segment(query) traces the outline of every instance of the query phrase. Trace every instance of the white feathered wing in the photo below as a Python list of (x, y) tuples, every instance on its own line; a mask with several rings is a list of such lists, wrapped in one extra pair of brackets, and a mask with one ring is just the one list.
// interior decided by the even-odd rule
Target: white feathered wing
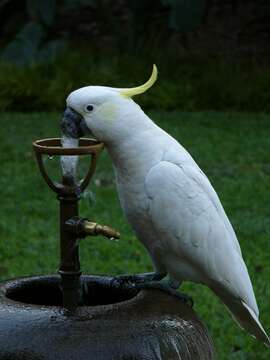
[(176, 152), (173, 153), (151, 169), (146, 177), (145, 188), (149, 201), (149, 214), (156, 233), (162, 237), (164, 262), (171, 277), (181, 281), (188, 280), (203, 283), (210, 287), (228, 308), (241, 327), (267, 345), (270, 345), (269, 339), (258, 319), (259, 313), (252, 286), (246, 266), (242, 258), (240, 247), (237, 238), (215, 191), (207, 178), (194, 162), (185, 164), (178, 162)]

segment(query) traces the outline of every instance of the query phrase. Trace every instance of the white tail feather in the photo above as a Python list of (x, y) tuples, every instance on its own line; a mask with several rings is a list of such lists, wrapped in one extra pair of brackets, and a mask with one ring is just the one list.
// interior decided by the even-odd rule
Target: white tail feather
[(270, 347), (270, 340), (264, 329), (259, 321), (258, 317), (252, 309), (242, 300), (235, 297), (230, 293), (223, 291), (218, 290), (212, 288), (212, 289), (222, 301), (226, 306), (240, 327), (248, 332), (249, 334), (265, 344), (266, 346)]
[(252, 335), (259, 340), (263, 342), (266, 346), (270, 347), (270, 340), (264, 329), (259, 321), (258, 317), (256, 315), (252, 309), (246, 304), (242, 301), (241, 302), (242, 304), (249, 313), (250, 314), (253, 321), (249, 321), (247, 325), (246, 323), (246, 326), (243, 325), (246, 330)]

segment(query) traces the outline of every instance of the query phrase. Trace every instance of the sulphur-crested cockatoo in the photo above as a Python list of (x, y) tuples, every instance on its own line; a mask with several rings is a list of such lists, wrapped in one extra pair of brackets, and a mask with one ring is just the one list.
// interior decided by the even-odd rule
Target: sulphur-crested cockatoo
[[(66, 103), (67, 109), (64, 115), (66, 134), (75, 139), (85, 126), (90, 130), (93, 136), (104, 143), (112, 160), (115, 170), (118, 194), (123, 211), (138, 237), (150, 254), (156, 271), (153, 275), (137, 276), (133, 278), (143, 286), (149, 284), (153, 286), (167, 274), (169, 286), (175, 289), (185, 280), (207, 285), (225, 304), (241, 327), (261, 341), (268, 345), (270, 341), (259, 320), (259, 312), (248, 272), (242, 256), (238, 240), (216, 193), (208, 179), (187, 151), (172, 137), (154, 123), (132, 99), (133, 96), (143, 93), (151, 87), (157, 78), (157, 70), (155, 65), (150, 79), (143, 85), (133, 88), (115, 88), (99, 86), (87, 86), (74, 91), (68, 97)], [(78, 128), (71, 126), (73, 118)]]

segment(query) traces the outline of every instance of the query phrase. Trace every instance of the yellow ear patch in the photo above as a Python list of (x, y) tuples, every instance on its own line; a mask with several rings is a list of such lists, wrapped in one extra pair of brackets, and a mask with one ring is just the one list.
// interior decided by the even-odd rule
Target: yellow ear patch
[(97, 111), (99, 116), (107, 120), (113, 120), (116, 118), (117, 114), (117, 106), (115, 103), (111, 102), (107, 102), (99, 106), (98, 111)]

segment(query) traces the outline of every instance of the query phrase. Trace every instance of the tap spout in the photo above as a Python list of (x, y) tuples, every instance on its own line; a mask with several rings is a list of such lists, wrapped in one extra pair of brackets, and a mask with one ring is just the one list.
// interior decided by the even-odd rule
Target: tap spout
[(111, 240), (121, 239), (120, 238), (120, 233), (116, 230), (106, 225), (102, 225), (95, 222), (89, 221), (88, 219), (84, 219), (77, 217), (73, 217), (66, 222), (66, 225), (70, 227), (73, 232), (75, 231), (78, 237), (79, 238), (83, 238), (89, 235), (94, 236), (101, 235)]

